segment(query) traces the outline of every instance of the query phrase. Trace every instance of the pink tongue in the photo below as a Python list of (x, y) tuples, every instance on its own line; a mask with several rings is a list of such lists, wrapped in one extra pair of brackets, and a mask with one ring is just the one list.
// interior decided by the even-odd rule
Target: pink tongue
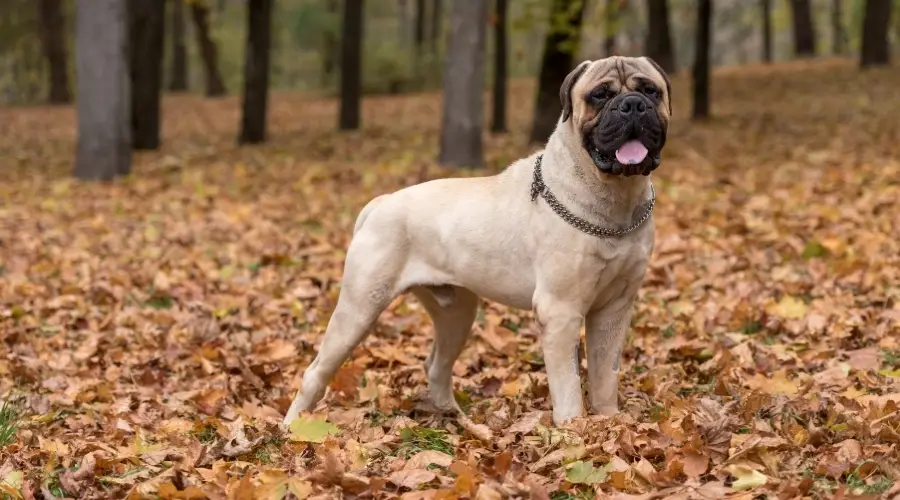
[(630, 140), (622, 145), (616, 152), (616, 157), (619, 162), (624, 165), (628, 165), (641, 163), (646, 158), (648, 151), (646, 147), (638, 140)]

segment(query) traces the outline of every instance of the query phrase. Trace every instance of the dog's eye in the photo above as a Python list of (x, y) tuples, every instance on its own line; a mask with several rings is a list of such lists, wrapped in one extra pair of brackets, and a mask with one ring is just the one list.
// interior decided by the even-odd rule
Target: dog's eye
[(655, 86), (651, 85), (647, 85), (642, 88), (644, 94), (652, 98), (658, 98), (660, 95), (660, 90)]
[(613, 93), (611, 89), (606, 85), (604, 84), (592, 90), (588, 97), (594, 102), (598, 103), (611, 97)]

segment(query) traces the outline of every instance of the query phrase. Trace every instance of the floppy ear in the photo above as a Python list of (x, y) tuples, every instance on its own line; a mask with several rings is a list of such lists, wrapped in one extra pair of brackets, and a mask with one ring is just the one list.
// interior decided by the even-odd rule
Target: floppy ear
[(587, 68), (591, 61), (588, 60), (581, 63), (565, 77), (564, 81), (560, 89), (560, 99), (563, 107), (562, 118), (562, 122), (567, 121), (572, 114), (572, 107), (571, 92), (575, 83)]
[(648, 61), (660, 74), (663, 78), (665, 82), (666, 86), (666, 90), (669, 101), (668, 111), (671, 116), (672, 108), (671, 104), (672, 100), (671, 89), (671, 85), (670, 80), (667, 74), (658, 63), (653, 60), (652, 58), (644, 56), (644, 59)]

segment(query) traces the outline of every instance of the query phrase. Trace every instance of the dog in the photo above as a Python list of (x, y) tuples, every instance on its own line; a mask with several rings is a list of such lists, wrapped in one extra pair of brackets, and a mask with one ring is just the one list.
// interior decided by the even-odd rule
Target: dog
[(324, 395), (328, 383), (390, 302), (401, 293), (411, 292), (423, 305), (434, 322), (435, 340), (425, 363), (431, 400), (441, 410), (460, 411), (452, 392), (452, 368), (470, 335), (480, 297), (520, 309), (533, 309), (539, 327), (551, 399), (553, 420), (557, 426), (585, 414), (578, 355), (581, 325), (585, 324), (590, 408), (597, 414), (612, 415), (618, 411), (618, 379), (620, 358), (633, 307), (655, 242), (652, 212), (655, 196), (649, 174), (659, 166), (671, 112), (671, 84), (665, 72), (651, 58), (615, 57), (580, 63), (565, 79), (560, 90), (562, 113), (543, 150), (517, 161), (495, 176), (432, 180), (374, 198), (359, 213), (347, 253), (341, 290), (317, 356), (305, 372), (300, 387), (283, 421), (285, 427), (303, 411), (311, 411)]

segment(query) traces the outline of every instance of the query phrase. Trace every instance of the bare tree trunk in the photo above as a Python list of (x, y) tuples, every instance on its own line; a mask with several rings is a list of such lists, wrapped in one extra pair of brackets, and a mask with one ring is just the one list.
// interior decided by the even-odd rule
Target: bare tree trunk
[(191, 8), (192, 16), (195, 26), (195, 32), (201, 55), (204, 65), (206, 80), (206, 95), (209, 97), (215, 97), (224, 95), (226, 91), (218, 66), (218, 51), (215, 43), (210, 36), (210, 30), (208, 16), (209, 12), (207, 7), (201, 2), (191, 2)]
[(843, 22), (843, 17), (842, 0), (832, 0), (831, 5), (832, 44), (832, 51), (833, 55), (843, 55), (847, 44), (847, 37)]
[(865, 68), (873, 66), (888, 65), (890, 61), (888, 38), (892, 5), (892, 0), (867, 0), (865, 10), (863, 26), (861, 57), (861, 67)]
[(693, 119), (698, 120), (708, 118), (710, 114), (710, 57), (712, 22), (712, 0), (698, 0), (698, 5), (696, 30), (695, 60), (693, 70)]
[(77, 0), (75, 39), (76, 64), (78, 136), (74, 175), (78, 178), (86, 180), (109, 180), (118, 175), (127, 175), (130, 171), (131, 141), (129, 121), (130, 111), (130, 84), (128, 68), (127, 9), (126, 3), (120, 0)]
[(763, 30), (762, 39), (762, 60), (767, 63), (771, 63), (773, 59), (772, 54), (772, 34), (771, 11), (771, 0), (760, 0), (760, 4)]
[(421, 52), (425, 39), (425, 27), (426, 5), (426, 0), (415, 0), (414, 37), (414, 43), (417, 54)]
[(266, 138), (266, 125), (270, 64), (271, 32), (271, 22), (274, 0), (249, 0), (247, 4), (247, 43), (245, 51), (244, 84), (241, 130), (238, 142), (242, 144), (263, 142)]
[(40, 20), (40, 38), (42, 42), (42, 47), (49, 66), (49, 82), (50, 86), (48, 100), (52, 104), (66, 104), (72, 101), (69, 82), (66, 41), (65, 16), (61, 0), (39, 0), (38, 5)]
[(483, 166), (482, 132), (483, 124), (483, 90), (485, 74), (485, 54), (488, 2), (483, 0), (452, 1), (450, 11), (450, 31), (444, 73), (444, 99), (439, 162), (446, 165), (477, 168)]
[(412, 22), (411, 24), (409, 17), (409, 6), (407, 0), (397, 0), (398, 16), (398, 24), (399, 44), (402, 50), (406, 50), (410, 47)]
[(792, 13), (794, 37), (795, 56), (800, 57), (814, 56), (816, 52), (816, 40), (812, 15), (811, 10), (811, 0), (791, 0)]
[(132, 145), (134, 149), (157, 149), (160, 144), (160, 116), (162, 80), (162, 65), (164, 46), (164, 33), (165, 3), (161, 1), (131, 0), (128, 2), (130, 26), (130, 63), (132, 86), (131, 120), (132, 126)]
[(352, 130), (360, 128), (360, 115), (362, 83), (361, 85), (362, 73), (361, 67), (363, 31), (363, 18), (364, 4), (363, 0), (344, 0), (341, 46), (340, 102), (339, 125), (339, 130)]
[[(328, 29), (324, 29), (322, 41), (322, 82), (323, 86), (327, 86), (331, 84), (331, 79), (334, 74), (337, 64), (337, 53), (339, 42), (336, 31), (332, 27), (333, 25), (329, 24)], [(329, 19), (336, 19), (339, 14), (339, 4), (338, 0), (326, 0), (326, 9), (329, 15)]]
[(616, 34), (620, 8), (620, 0), (607, 0), (605, 16), (605, 25), (604, 52), (605, 56), (609, 57), (616, 54)]
[(171, 7), (171, 27), (172, 31), (171, 42), (171, 49), (172, 53), (171, 64), (171, 78), (169, 86), (169, 91), (178, 92), (188, 90), (187, 66), (188, 62), (185, 38), (185, 31), (186, 27), (184, 11), (184, 4), (183, 0), (172, 0), (170, 5)]
[[(553, 132), (562, 110), (559, 98), (559, 90), (567, 74), (571, 71), (580, 36), (580, 31), (586, 2), (582, 0), (553, 0), (551, 5), (548, 29), (544, 44), (544, 49), (538, 83), (538, 88), (530, 141), (544, 143)], [(560, 27), (558, 23), (563, 23), (565, 27)]]
[(439, 54), (440, 50), (440, 40), (443, 32), (442, 9), (442, 0), (432, 0), (431, 23), (429, 37), (430, 35), (430, 44), (434, 54)]
[(671, 73), (676, 70), (669, 25), (669, 17), (668, 0), (647, 0), (648, 18), (648, 29), (645, 52), (647, 56), (656, 61), (667, 73)]
[(496, 11), (494, 38), (495, 42), (494, 53), (494, 68), (492, 122), (491, 132), (502, 133), (507, 131), (506, 119), (507, 62), (507, 0), (495, 0), (495, 13)]

